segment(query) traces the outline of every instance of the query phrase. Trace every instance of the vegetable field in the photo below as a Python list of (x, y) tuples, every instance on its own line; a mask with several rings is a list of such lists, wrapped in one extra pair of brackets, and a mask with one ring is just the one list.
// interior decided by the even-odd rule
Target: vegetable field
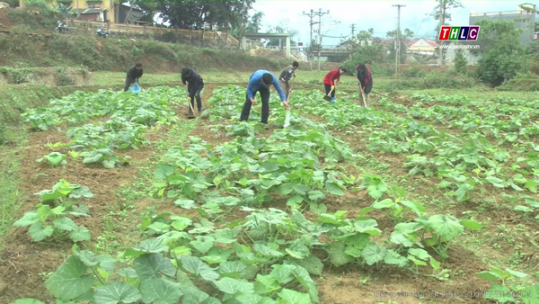
[(358, 95), (340, 95), (335, 106), (322, 100), (320, 90), (291, 92), (291, 126), (284, 129), (285, 111), (272, 91), (270, 129), (259, 126), (259, 107), (253, 107), (250, 124), (237, 122), (246, 95), (244, 86), (207, 87), (204, 97), (206, 110), (197, 120), (187, 120), (183, 114), (188, 111), (183, 88), (157, 87), (135, 94), (102, 90), (96, 94), (79, 92), (51, 102), (49, 106), (31, 109), (22, 116), (33, 131), (22, 157), (23, 191), (36, 194), (26, 197), (3, 244), (0, 259), (0, 302), (11, 303), (280, 303), (444, 303), (539, 302), (536, 268), (539, 169), (538, 102), (505, 98), (490, 100), (416, 93), (408, 97), (379, 95), (369, 109), (357, 105)]

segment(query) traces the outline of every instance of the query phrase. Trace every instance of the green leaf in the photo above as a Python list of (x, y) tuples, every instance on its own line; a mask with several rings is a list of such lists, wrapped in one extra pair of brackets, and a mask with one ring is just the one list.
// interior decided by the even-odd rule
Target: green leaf
[(355, 222), (354, 225), (356, 231), (361, 233), (365, 233), (371, 235), (380, 235), (382, 231), (377, 228), (376, 228), (378, 224), (377, 224), (376, 220), (372, 219), (360, 219)]
[(336, 183), (327, 181), (325, 185), (326, 190), (330, 193), (337, 196), (344, 196), (344, 193), (340, 186), (337, 184)]
[(179, 199), (174, 202), (175, 206), (180, 207), (187, 210), (191, 209), (196, 208), (196, 206), (195, 201), (187, 199)]
[(373, 203), (372, 207), (376, 209), (380, 209), (391, 208), (395, 207), (395, 203), (390, 199), (384, 199), (384, 200), (377, 202)]
[(91, 234), (89, 230), (85, 227), (83, 226), (79, 226), (74, 230), (69, 233), (69, 237), (75, 242), (90, 241), (91, 239)]
[(77, 229), (78, 227), (74, 221), (66, 217), (60, 217), (53, 221), (53, 223), (54, 227), (62, 230), (69, 231), (73, 231)]
[(142, 298), (142, 296), (137, 288), (132, 286), (127, 283), (118, 281), (113, 281), (103, 286), (96, 287), (95, 300), (96, 303), (112, 304), (123, 303), (132, 303), (136, 302)]
[(201, 253), (204, 254), (206, 253), (214, 246), (215, 240), (213, 237), (209, 236), (198, 236), (196, 241), (191, 241), (190, 244)]
[(241, 231), (242, 229), (239, 225), (237, 228), (231, 229), (228, 228), (224, 229), (216, 230), (214, 236), (216, 238), (216, 242), (218, 243), (225, 244), (229, 244), (233, 243), (237, 241), (237, 236)]
[(193, 224), (192, 220), (189, 218), (177, 216), (171, 218), (171, 226), (178, 231), (182, 231)]
[(439, 234), (443, 241), (450, 241), (457, 237), (464, 231), (464, 227), (461, 225), (459, 220), (452, 216), (448, 215), (432, 215), (428, 220), (428, 222), (433, 229)]
[(235, 295), (239, 293), (244, 294), (254, 294), (254, 285), (246, 280), (234, 279), (225, 277), (215, 283), (216, 287), (221, 291), (228, 294)]
[(284, 254), (283, 253), (276, 250), (271, 249), (271, 248), (260, 243), (256, 243), (255, 245), (254, 243), (254, 250), (262, 255), (266, 257), (275, 258), (284, 256)]
[(10, 303), (13, 304), (45, 304), (45, 303), (35, 299), (31, 298), (26, 298), (24, 299), (19, 299), (14, 302)]
[(374, 243), (371, 243), (364, 248), (362, 252), (362, 256), (368, 265), (373, 265), (378, 262), (383, 261), (387, 253), (387, 249), (378, 245)]
[(104, 160), (102, 163), (103, 167), (107, 169), (113, 169), (115, 168), (115, 164), (117, 164), (113, 161), (109, 160)]
[(488, 176), (488, 177), (484, 178), (489, 182), (495, 187), (500, 188), (504, 188), (505, 186), (503, 180), (500, 179), (492, 176)]
[(292, 273), (308, 292), (311, 297), (312, 301), (316, 303), (319, 301), (318, 296), (318, 290), (317, 285), (312, 279), (307, 271), (303, 267), (299, 266), (297, 266), (292, 272)]
[(492, 272), (487, 271), (483, 271), (475, 275), (478, 276), (478, 277), (486, 279), (490, 281), (495, 281), (500, 279), (500, 277), (496, 274)]
[(335, 242), (331, 244), (329, 252), (329, 256), (331, 261), (333, 265), (337, 267), (345, 265), (352, 262), (354, 259), (350, 256), (345, 253), (345, 244), (342, 242)]
[(284, 288), (281, 292), (278, 293), (279, 297), (284, 301), (279, 301), (280, 304), (312, 304), (310, 297), (308, 294), (302, 293), (292, 290)]
[(401, 201), (400, 203), (405, 206), (411, 210), (419, 216), (420, 216), (426, 212), (426, 210), (424, 206), (418, 202), (414, 201)]
[(507, 271), (509, 274), (513, 276), (521, 279), (529, 277), (528, 276), (528, 275), (524, 273), (516, 271), (506, 268), (505, 271)]
[(324, 267), (324, 265), (321, 260), (317, 257), (311, 254), (310, 256), (304, 259), (296, 260), (294, 260), (294, 262), (307, 270), (310, 274), (317, 275), (321, 275)]
[(539, 283), (533, 284), (535, 285), (525, 287), (522, 291), (522, 295), (526, 295), (521, 298), (525, 304), (530, 304), (539, 303)]
[(87, 266), (76, 256), (70, 256), (45, 283), (45, 286), (52, 295), (64, 301), (72, 300), (90, 291), (94, 284), (94, 277), (86, 274)]
[(499, 303), (503, 303), (510, 302), (514, 303), (515, 299), (511, 296), (512, 292), (507, 286), (504, 286), (495, 284), (491, 286), (491, 288), (486, 292), (485, 293), (484, 298), (486, 299), (490, 299), (494, 300)]
[(141, 284), (140, 289), (142, 293), (142, 300), (146, 303), (177, 303), (183, 294), (181, 291), (181, 285), (177, 283), (173, 282), (160, 278), (156, 279), (145, 280)]
[(460, 222), (464, 227), (469, 229), (472, 230), (480, 230), (482, 227), (482, 225), (475, 221), (471, 220), (460, 220)]
[(427, 260), (432, 257), (431, 256), (428, 252), (422, 249), (418, 248), (412, 248), (407, 252), (410, 254), (422, 260)]
[(367, 188), (367, 192), (370, 196), (376, 200), (380, 199), (383, 195), (388, 189), (387, 185), (384, 182), (380, 180), (378, 181), (374, 181), (373, 180), (374, 184), (372, 184)]
[(132, 256), (134, 257), (139, 256), (145, 253), (157, 253), (166, 252), (170, 249), (166, 246), (162, 245), (162, 240), (155, 238), (151, 238), (153, 239), (148, 239), (143, 241), (139, 246), (136, 246), (127, 250), (126, 251), (125, 256), (128, 257)]
[(219, 274), (213, 270), (198, 257), (189, 256), (181, 256), (181, 261), (183, 269), (194, 275), (199, 276), (208, 281), (214, 281), (219, 278)]
[(24, 227), (29, 226), (40, 221), (39, 217), (36, 211), (29, 211), (31, 212), (26, 212), (22, 218), (15, 222), (13, 226), (18, 227)]
[(239, 277), (243, 274), (241, 273), (246, 270), (247, 266), (243, 263), (239, 261), (228, 261), (219, 265), (218, 272), (221, 276), (222, 277), (230, 277), (234, 278)]
[(255, 289), (256, 293), (261, 294), (268, 294), (277, 291), (281, 289), (281, 285), (276, 277), (271, 275), (265, 275), (257, 274), (255, 285)]
[(389, 250), (384, 258), (384, 263), (392, 265), (396, 265), (399, 267), (406, 267), (408, 263), (408, 259), (407, 258), (402, 256), (395, 251), (393, 250)]
[(36, 222), (30, 226), (29, 233), (32, 239), (37, 242), (42, 241), (51, 236), (53, 236), (52, 235), (54, 231), (53, 227), (49, 225), (45, 226), (40, 222)]
[(171, 277), (173, 277), (176, 273), (176, 269), (173, 265), (170, 259), (164, 258), (161, 254), (155, 253), (151, 253), (140, 256), (133, 261), (133, 266), (136, 271), (138, 276), (142, 281), (152, 279), (160, 278), (159, 272)]

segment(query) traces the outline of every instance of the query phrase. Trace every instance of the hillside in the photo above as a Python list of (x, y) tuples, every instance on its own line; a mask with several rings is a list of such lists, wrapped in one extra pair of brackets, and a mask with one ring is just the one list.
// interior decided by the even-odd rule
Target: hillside
[(196, 47), (188, 44), (165, 43), (153, 40), (121, 38), (97, 39), (93, 36), (69, 34), (61, 35), (52, 32), (54, 25), (51, 21), (56, 20), (57, 16), (48, 16), (46, 12), (26, 11), (18, 9), (10, 10), (0, 9), (0, 66), (17, 67), (84, 67), (89, 70), (124, 71), (135, 62), (142, 62), (148, 72), (176, 72), (184, 66), (189, 66), (196, 69), (211, 69), (224, 70), (233, 69), (237, 71), (249, 71), (262, 68), (269, 69), (280, 69), (283, 65), (287, 64), (287, 60), (268, 56), (259, 57), (250, 55), (238, 50), (226, 50)]

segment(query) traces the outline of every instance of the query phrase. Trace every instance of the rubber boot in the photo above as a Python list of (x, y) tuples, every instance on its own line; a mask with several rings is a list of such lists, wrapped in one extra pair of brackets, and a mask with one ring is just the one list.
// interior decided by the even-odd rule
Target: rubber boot
[(336, 100), (336, 98), (334, 97), (331, 98), (331, 103), (334, 104), (335, 104)]

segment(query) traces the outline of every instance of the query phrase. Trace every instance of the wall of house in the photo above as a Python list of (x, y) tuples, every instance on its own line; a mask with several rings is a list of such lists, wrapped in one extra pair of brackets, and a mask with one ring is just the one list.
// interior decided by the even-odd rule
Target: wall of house
[[(479, 14), (478, 16), (470, 16), (469, 20), (469, 24), (472, 25), (476, 24), (480, 20), (505, 21), (515, 21), (515, 28), (524, 30), (519, 37), (520, 43), (526, 46), (534, 41), (535, 14), (523, 11), (523, 12), (492, 14), (483, 15)], [(481, 30), (478, 34), (481, 35)]]
[[(114, 4), (115, 0), (92, 1), (81, 0), (67, 1), (58, 1), (54, 0), (52, 5), (58, 6), (58, 2), (66, 3), (70, 3), (73, 9), (89, 8), (92, 4), (96, 5), (98, 4), (100, 8), (106, 8), (108, 12), (107, 14), (107, 18), (111, 23), (116, 23), (116, 19), (117, 15), (116, 10)], [(20, 1), (20, 6), (24, 6), (25, 1)], [(93, 15), (91, 15), (90, 19), (94, 19)], [(88, 18), (84, 18), (85, 21)]]

